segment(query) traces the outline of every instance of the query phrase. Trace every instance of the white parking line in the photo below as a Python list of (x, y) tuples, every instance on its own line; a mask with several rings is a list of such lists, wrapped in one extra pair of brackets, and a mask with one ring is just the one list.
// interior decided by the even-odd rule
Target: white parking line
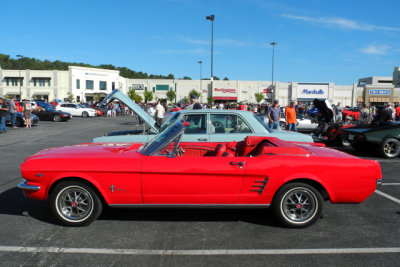
[(388, 186), (386, 185), (391, 186), (399, 186), (400, 184), (400, 183), (382, 183), (382, 185)]
[(95, 248), (73, 248), (51, 247), (32, 247), (10, 246), (0, 246), (0, 252), (36, 253), (73, 253), (90, 254), (135, 255), (146, 255), (169, 256), (175, 255), (186, 256), (203, 255), (201, 256), (214, 255), (286, 255), (301, 254), (305, 255), (310, 254), (367, 254), (390, 253), (400, 253), (400, 247), (390, 247), (360, 248), (331, 248), (309, 249), (223, 249), (201, 250), (156, 250), (134, 249), (117, 249)]
[(387, 194), (382, 192), (378, 190), (375, 190), (375, 194), (376, 193), (393, 201), (399, 204), (400, 204), (400, 200)]

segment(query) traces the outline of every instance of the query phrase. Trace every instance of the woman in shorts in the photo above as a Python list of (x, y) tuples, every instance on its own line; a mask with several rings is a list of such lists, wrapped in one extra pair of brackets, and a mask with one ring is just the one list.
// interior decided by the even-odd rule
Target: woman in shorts
[(31, 118), (32, 106), (29, 100), (27, 99), (26, 98), (23, 104), (23, 114), (26, 121), (26, 125), (25, 128), (31, 128)]

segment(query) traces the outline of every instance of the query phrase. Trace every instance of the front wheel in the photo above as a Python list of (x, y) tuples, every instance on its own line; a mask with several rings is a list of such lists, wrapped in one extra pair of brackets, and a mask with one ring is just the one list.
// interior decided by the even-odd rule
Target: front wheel
[(283, 226), (293, 228), (300, 228), (310, 226), (321, 216), (323, 207), (323, 200), (321, 194), (313, 187), (304, 183), (289, 183), (280, 188), (274, 197), (272, 204), (272, 209), (277, 219)]
[(16, 118), (15, 126), (18, 127), (23, 127), (24, 126), (24, 122), (22, 118)]
[(61, 121), (61, 117), (58, 115), (54, 115), (53, 120), (56, 122), (60, 122)]
[(391, 159), (397, 157), (400, 153), (400, 141), (394, 138), (387, 138), (389, 139), (385, 139), (380, 146), (380, 151), (383, 157)]
[(88, 225), (98, 218), (102, 211), (102, 203), (95, 191), (89, 186), (81, 182), (73, 181), (65, 181), (67, 182), (62, 182), (55, 187), (53, 192), (50, 197), (50, 203), (52, 211), (58, 221), (65, 226), (84, 226)]
[(83, 117), (85, 118), (89, 116), (88, 112), (84, 111), (82, 114), (82, 118)]

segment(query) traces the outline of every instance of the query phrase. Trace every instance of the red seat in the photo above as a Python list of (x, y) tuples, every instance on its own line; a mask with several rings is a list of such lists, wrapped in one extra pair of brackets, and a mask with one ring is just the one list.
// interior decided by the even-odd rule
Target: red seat
[(216, 148), (215, 149), (215, 156), (218, 157), (222, 156), (226, 151), (226, 145), (224, 144), (218, 144)]

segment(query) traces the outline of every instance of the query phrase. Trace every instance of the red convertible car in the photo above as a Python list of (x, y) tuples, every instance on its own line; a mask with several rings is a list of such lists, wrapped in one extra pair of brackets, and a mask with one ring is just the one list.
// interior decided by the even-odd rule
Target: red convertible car
[(295, 228), (309, 226), (321, 217), (324, 199), (336, 203), (361, 203), (372, 194), (381, 182), (381, 170), (378, 162), (359, 158), (311, 143), (293, 143), (270, 137), (250, 136), (239, 142), (215, 143), (180, 143), (185, 127), (177, 121), (152, 140), (144, 144), (102, 143), (91, 143), (47, 149), (28, 157), (21, 166), (21, 172), (24, 179), (18, 186), (30, 198), (49, 201), (54, 215), (61, 224), (71, 226), (83, 226), (89, 224), (98, 218), (102, 211), (103, 204), (113, 207), (200, 207), (271, 207), (275, 216), (283, 226)]

